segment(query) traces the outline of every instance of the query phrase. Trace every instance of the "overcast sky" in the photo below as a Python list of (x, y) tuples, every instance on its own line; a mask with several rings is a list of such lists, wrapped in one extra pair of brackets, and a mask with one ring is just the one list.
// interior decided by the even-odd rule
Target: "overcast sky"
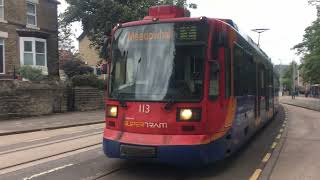
[[(203, 16), (221, 18), (228, 18), (234, 20), (241, 30), (250, 36), (253, 40), (257, 42), (258, 38), (257, 34), (251, 31), (251, 29), (260, 28), (269, 28), (270, 30), (262, 34), (260, 41), (261, 47), (272, 59), (275, 64), (287, 64), (294, 60), (299, 62), (299, 58), (295, 55), (294, 51), (290, 50), (293, 46), (301, 42), (304, 34), (304, 29), (312, 23), (316, 18), (316, 8), (308, 5), (307, 0), (190, 0), (190, 2), (198, 4), (198, 8), (195, 10), (191, 10), (193, 17)], [(75, 35), (79, 36), (82, 32), (80, 23), (77, 23), (73, 26)], [(59, 12), (63, 12), (67, 6), (64, 0), (60, 0), (61, 4), (59, 8)], [(77, 42), (75, 45), (78, 46)]]

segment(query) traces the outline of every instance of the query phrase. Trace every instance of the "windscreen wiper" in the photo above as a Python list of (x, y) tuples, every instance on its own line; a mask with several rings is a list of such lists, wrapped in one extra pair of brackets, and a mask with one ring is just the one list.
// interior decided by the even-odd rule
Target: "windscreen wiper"
[(125, 108), (127, 108), (128, 107), (126, 102), (122, 97), (123, 94), (118, 92), (117, 94), (117, 98), (120, 104), (120, 107)]
[(171, 110), (172, 106), (176, 103), (175, 99), (172, 95), (166, 103), (164, 107), (164, 109), (168, 111)]
[[(172, 95), (171, 95), (169, 99), (166, 103), (164, 107), (165, 110), (171, 110), (172, 106), (176, 103), (176, 97)], [(178, 88), (177, 87), (177, 91), (180, 96), (183, 96), (185, 93), (182, 89)]]

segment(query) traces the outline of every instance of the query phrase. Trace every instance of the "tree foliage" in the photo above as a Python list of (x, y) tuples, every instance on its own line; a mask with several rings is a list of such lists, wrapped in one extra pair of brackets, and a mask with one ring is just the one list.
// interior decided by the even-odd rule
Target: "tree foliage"
[(72, 37), (74, 36), (72, 32), (71, 25), (71, 23), (66, 23), (62, 20), (62, 16), (60, 15), (58, 18), (58, 27), (59, 25), (58, 34), (58, 40), (59, 50), (61, 50), (74, 51), (75, 47), (72, 45), (73, 41)]
[(287, 68), (285, 72), (281, 78), (282, 83), (285, 88), (287, 89), (291, 89), (293, 84), (293, 65), (297, 66), (296, 65), (295, 63), (291, 63), (289, 67)]
[(192, 8), (196, 8), (196, 4), (187, 4), (187, 0), (65, 0), (69, 5), (66, 11), (62, 15), (64, 24), (69, 24), (77, 21), (81, 21), (83, 26), (83, 30), (86, 32), (94, 47), (100, 48), (103, 36), (106, 31), (110, 31), (117, 23), (121, 23), (131, 21), (139, 20), (146, 16), (148, 11), (148, 8), (155, 5), (168, 4), (172, 4), (187, 8), (189, 6)]
[(308, 0), (308, 3), (312, 5), (319, 5), (320, 4), (320, 0)]
[(293, 47), (293, 49), (297, 50), (297, 54), (298, 54), (302, 55), (302, 59), (301, 61), (302, 63), (300, 69), (302, 73), (302, 76), (305, 82), (308, 82), (312, 84), (320, 83), (320, 75), (319, 71), (320, 67), (320, 17), (319, 17), (314, 21), (311, 26), (310, 26), (305, 29), (305, 33), (302, 42)]
[(84, 65), (86, 64), (82, 61), (78, 59), (72, 59), (74, 60), (69, 60), (63, 65), (63, 69), (68, 76), (70, 78), (71, 78), (78, 75), (90, 74), (93, 73), (93, 68), (89, 67), (91, 66)]

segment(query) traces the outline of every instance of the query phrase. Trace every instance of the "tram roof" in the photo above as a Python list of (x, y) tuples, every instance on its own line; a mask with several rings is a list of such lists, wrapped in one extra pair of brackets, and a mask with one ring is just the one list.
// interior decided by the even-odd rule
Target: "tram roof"
[(251, 47), (252, 47), (263, 56), (272, 64), (271, 59), (257, 44), (253, 41), (251, 37), (242, 31), (241, 31), (237, 25), (233, 20), (229, 19), (216, 19), (219, 20), (227, 24), (237, 31), (240, 36), (249, 43)]

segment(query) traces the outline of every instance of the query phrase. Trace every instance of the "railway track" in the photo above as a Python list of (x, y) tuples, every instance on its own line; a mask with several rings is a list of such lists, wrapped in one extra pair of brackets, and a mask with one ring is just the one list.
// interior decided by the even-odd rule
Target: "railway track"
[(56, 140), (37, 143), (21, 147), (14, 148), (9, 150), (0, 151), (0, 175), (4, 174), (18, 170), (36, 165), (65, 157), (97, 148), (101, 147), (101, 140), (102, 132), (100, 131), (98, 132), (89, 133), (70, 137), (68, 137)]

